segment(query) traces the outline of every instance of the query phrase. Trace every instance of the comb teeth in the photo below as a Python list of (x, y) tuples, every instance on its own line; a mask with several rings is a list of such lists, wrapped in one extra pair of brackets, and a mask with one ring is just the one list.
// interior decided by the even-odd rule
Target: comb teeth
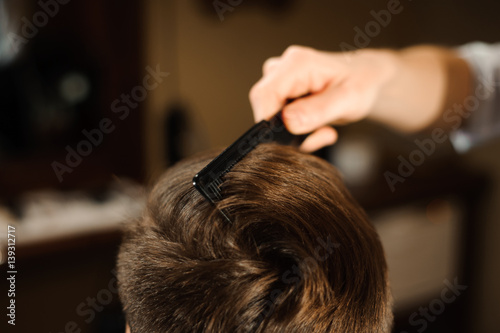
[[(222, 177), (226, 174), (242, 159), (260, 143), (273, 141), (282, 144), (291, 144), (298, 145), (305, 139), (306, 135), (296, 136), (287, 131), (282, 120), (280, 111), (269, 121), (264, 120), (253, 126), (243, 135), (226, 149), (199, 172), (193, 179), (193, 185), (207, 200), (214, 204), (222, 199), (221, 188), (220, 188), (224, 181)], [(225, 212), (221, 211), (225, 218), (230, 221)]]
[(222, 185), (222, 181), (219, 177), (218, 179), (215, 179), (214, 182), (217, 186), (221, 186)]
[[(220, 184), (223, 183), (219, 181), (219, 182), (215, 182), (208, 185), (209, 188), (214, 195), (217, 200), (221, 200), (222, 199), (221, 195)], [(219, 184), (217, 183), (221, 183)]]

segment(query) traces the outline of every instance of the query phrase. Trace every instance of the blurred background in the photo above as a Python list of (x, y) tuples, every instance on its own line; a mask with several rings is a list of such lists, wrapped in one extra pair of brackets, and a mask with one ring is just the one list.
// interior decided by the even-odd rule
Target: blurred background
[[(296, 44), (334, 51), (363, 47), (402, 47), (424, 42), (454, 47), (475, 40), (494, 42), (500, 40), (500, 2), (483, 0), (400, 0), (343, 1), (263, 0), (118, 1), (48, 0), (0, 0), (0, 215), (2, 295), (9, 290), (6, 246), (9, 225), (16, 228), (16, 326), (7, 326), (4, 314), (0, 326), (16, 332), (124, 332), (124, 320), (117, 295), (113, 268), (120, 239), (120, 225), (140, 217), (146, 189), (165, 168), (186, 156), (212, 147), (226, 147), (254, 123), (247, 93), (261, 75), (261, 66), (268, 57), (280, 55), (289, 45)], [(339, 128), (340, 140), (336, 145), (316, 153), (340, 168), (351, 191), (366, 209), (380, 233), (387, 254), (394, 297), (396, 321), (394, 332), (500, 332), (500, 224), (500, 140), (492, 141), (463, 155), (456, 154), (448, 142), (436, 144), (431, 154), (423, 154), (414, 141), (430, 139), (429, 132), (407, 137), (365, 121)], [(408, 175), (391, 189), (386, 178), (387, 172), (397, 173), (402, 161), (410, 161)], [(398, 4), (398, 13), (381, 22), (378, 12)], [(3, 312), (10, 299), (2, 297)]]

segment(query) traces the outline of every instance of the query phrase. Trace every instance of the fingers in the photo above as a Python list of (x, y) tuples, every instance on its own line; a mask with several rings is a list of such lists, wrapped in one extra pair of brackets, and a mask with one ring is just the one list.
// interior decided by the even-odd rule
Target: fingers
[[(250, 92), (250, 101), (252, 105), (255, 121), (270, 119), (278, 110), (283, 109), (283, 119), (288, 130), (295, 134), (302, 134), (314, 132), (302, 145), (302, 150), (311, 151), (336, 141), (336, 131), (324, 126), (328, 124), (343, 124), (362, 119), (369, 114), (380, 95), (380, 91), (395, 72), (384, 54), (373, 50), (358, 51), (349, 55), (349, 61), (346, 61), (345, 54), (324, 52), (305, 47), (293, 46), (287, 49), (281, 57), (268, 59), (263, 66), (263, 76), (252, 88)], [(289, 98), (298, 98), (291, 103), (284, 106)]]
[(273, 57), (268, 59), (264, 62), (263, 69), (263, 74), (264, 76), (269, 74), (279, 63), (280, 58), (278, 57)]
[(316, 59), (319, 59), (318, 51), (303, 47), (294, 46), (288, 48), (280, 58), (272, 58), (266, 61), (263, 70), (265, 75), (250, 89), (250, 100), (254, 113), (255, 120), (258, 121), (271, 118), (285, 103), (288, 98), (296, 98), (310, 92), (318, 91), (324, 86), (326, 79), (321, 75), (322, 71), (316, 68)]
[(339, 123), (335, 122), (342, 111), (353, 107), (350, 99), (350, 95), (341, 84), (339, 85), (333, 85), (329, 86), (322, 91), (296, 100), (288, 105), (284, 107), (282, 116), (288, 130), (295, 134), (303, 134), (311, 132), (320, 127), (332, 123)]
[(317, 150), (326, 146), (334, 144), (337, 140), (338, 134), (336, 130), (329, 126), (325, 126), (318, 129), (314, 132), (309, 135), (304, 141), (299, 148), (302, 152), (313, 152)]

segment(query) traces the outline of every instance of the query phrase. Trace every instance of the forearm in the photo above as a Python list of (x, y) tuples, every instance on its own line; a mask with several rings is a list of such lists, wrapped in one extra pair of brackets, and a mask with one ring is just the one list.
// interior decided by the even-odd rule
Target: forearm
[(418, 46), (396, 51), (381, 51), (394, 68), (394, 76), (381, 90), (378, 98), (369, 114), (369, 118), (380, 122), (401, 131), (410, 132), (422, 130), (435, 123), (440, 123), (444, 126), (442, 119), (443, 112), (455, 103), (462, 103), (469, 94), (472, 87), (469, 66), (451, 50), (430, 46)]

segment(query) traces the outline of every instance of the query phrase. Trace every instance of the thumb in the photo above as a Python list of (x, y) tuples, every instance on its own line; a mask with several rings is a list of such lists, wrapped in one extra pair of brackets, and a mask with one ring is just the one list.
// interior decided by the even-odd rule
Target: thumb
[(335, 129), (329, 126), (325, 126), (318, 129), (309, 135), (307, 137), (301, 145), (299, 150), (306, 152), (313, 152), (319, 149), (332, 144), (335, 143), (338, 137), (338, 134)]

